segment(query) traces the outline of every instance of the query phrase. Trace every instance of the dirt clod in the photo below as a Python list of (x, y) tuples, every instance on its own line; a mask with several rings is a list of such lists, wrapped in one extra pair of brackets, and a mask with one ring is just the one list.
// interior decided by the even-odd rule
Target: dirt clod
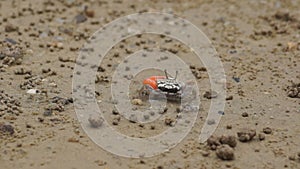
[(207, 141), (207, 145), (211, 147), (215, 147), (221, 145), (220, 141), (218, 137), (212, 135), (212, 137), (211, 135)]
[(243, 142), (247, 142), (252, 140), (256, 134), (256, 131), (253, 129), (244, 129), (241, 131), (237, 132), (237, 134), (239, 141)]
[(234, 146), (235, 148), (237, 144), (236, 137), (231, 135), (227, 136), (223, 135), (220, 137), (220, 142), (221, 144), (225, 144), (229, 145), (229, 146), (234, 148)]
[(11, 24), (7, 24), (5, 27), (5, 32), (9, 32), (7, 33), (12, 32), (18, 31), (19, 28), (16, 26)]
[(14, 127), (12, 125), (8, 124), (0, 124), (0, 132), (4, 133), (8, 133), (12, 135), (13, 133), (14, 135), (15, 130), (14, 132)]
[(234, 158), (234, 152), (233, 148), (232, 148), (228, 145), (224, 144), (226, 145), (221, 145), (221, 146), (217, 148), (216, 153), (217, 157), (218, 157), (223, 160), (233, 160)]

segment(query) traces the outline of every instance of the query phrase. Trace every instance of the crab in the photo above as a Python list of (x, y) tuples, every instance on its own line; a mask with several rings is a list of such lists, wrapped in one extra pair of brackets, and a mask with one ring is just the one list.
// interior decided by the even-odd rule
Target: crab
[(170, 101), (179, 101), (181, 100), (183, 96), (190, 95), (191, 90), (190, 85), (186, 85), (185, 83), (177, 81), (178, 71), (176, 71), (176, 74), (174, 78), (169, 76), (166, 70), (164, 71), (166, 76), (152, 76), (144, 80), (142, 89), (140, 91), (140, 96), (145, 99), (145, 96), (149, 96), (152, 95), (150, 99), (154, 99), (156, 100), (165, 98)]

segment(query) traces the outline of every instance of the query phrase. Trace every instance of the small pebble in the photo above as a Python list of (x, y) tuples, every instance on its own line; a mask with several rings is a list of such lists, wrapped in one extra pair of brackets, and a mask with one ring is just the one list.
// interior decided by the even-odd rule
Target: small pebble
[(118, 125), (119, 124), (119, 120), (115, 119), (113, 119), (112, 124), (114, 125)]
[(203, 97), (209, 99), (216, 98), (218, 94), (217, 92), (213, 91), (206, 91), (203, 95)]
[(102, 125), (104, 121), (104, 119), (103, 118), (99, 116), (100, 117), (89, 117), (89, 119), (88, 120), (91, 126), (91, 127), (95, 128), (99, 128), (101, 125), (102, 127)]
[(30, 74), (33, 72), (30, 70), (28, 70), (22, 67), (21, 68), (15, 69), (14, 72), (15, 75), (21, 75)]
[(46, 109), (43, 114), (45, 116), (51, 116), (53, 112), (52, 111), (51, 109)]
[(136, 123), (137, 122), (137, 118), (136, 115), (132, 114), (131, 114), (129, 118), (129, 121), (132, 123)]
[(92, 18), (94, 17), (95, 13), (93, 10), (85, 10), (85, 15)]
[(145, 121), (146, 120), (147, 120), (151, 117), (147, 114), (146, 114), (143, 116)]
[(114, 109), (113, 111), (112, 109), (112, 114), (114, 115), (118, 115), (120, 113), (118, 111)]
[(79, 13), (76, 17), (75, 15), (75, 20), (77, 24), (85, 22), (87, 19), (84, 15), (80, 14)]
[(214, 125), (216, 123), (214, 119), (208, 119), (207, 122), (208, 125)]
[(229, 96), (225, 98), (227, 99), (225, 100), (233, 100), (233, 96)]
[(297, 160), (296, 159), (294, 155), (290, 155), (289, 158), (289, 160), (293, 161)]
[(201, 150), (201, 153), (203, 157), (205, 157), (209, 156), (210, 152), (209, 154), (209, 151), (207, 151)]
[(263, 133), (259, 133), (258, 138), (259, 136), (259, 140), (262, 140), (260, 141), (265, 140), (265, 135)]
[(238, 77), (232, 77), (235, 82), (239, 83), (240, 82), (240, 78)]
[(62, 49), (63, 49), (64, 46), (63, 43), (59, 42), (56, 44), (57, 48)]
[(287, 87), (287, 93), (288, 97), (295, 98), (300, 98), (300, 83), (292, 83), (292, 85)]
[(232, 125), (228, 125), (227, 124), (226, 129), (232, 129)]
[(29, 89), (29, 91), (28, 89), (26, 93), (29, 94), (37, 94), (41, 92), (37, 89)]
[(78, 143), (79, 141), (79, 139), (72, 137), (68, 139), (68, 142), (74, 143)]
[(9, 25), (6, 25), (4, 29), (6, 33), (7, 32), (10, 33), (8, 32), (13, 32), (18, 31), (19, 28), (18, 27), (11, 24), (7, 24)]
[(139, 106), (143, 104), (141, 99), (133, 99), (132, 102), (133, 105), (139, 105)]
[(174, 120), (170, 118), (166, 118), (165, 121), (165, 125), (169, 126), (173, 126), (174, 122)]
[(218, 111), (218, 114), (223, 115), (225, 115), (225, 112), (223, 111)]
[(52, 83), (47, 84), (50, 86), (48, 87), (57, 87), (57, 84), (52, 82)]
[(248, 117), (250, 115), (246, 112), (243, 112), (242, 115), (242, 117)]
[(263, 127), (263, 132), (266, 134), (271, 134), (272, 133), (272, 129), (269, 127), (265, 127), (264, 129)]

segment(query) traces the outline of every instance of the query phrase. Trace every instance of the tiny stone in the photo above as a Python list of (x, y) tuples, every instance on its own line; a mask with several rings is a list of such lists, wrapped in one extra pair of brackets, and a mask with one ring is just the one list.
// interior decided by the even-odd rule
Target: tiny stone
[(165, 114), (168, 110), (168, 108), (166, 106), (163, 111)]
[(5, 29), (5, 32), (11, 32), (18, 31), (19, 28), (18, 27), (11, 24), (7, 24), (9, 25), (6, 25), (4, 29)]
[(130, 114), (129, 121), (132, 123), (136, 123), (137, 122), (137, 118), (136, 115), (132, 114), (131, 116)]
[(35, 94), (39, 93), (39, 90), (35, 89), (30, 89), (25, 93), (30, 94)]
[(249, 116), (247, 112), (243, 112), (242, 115), (242, 117), (248, 117)]
[(89, 119), (88, 120), (91, 126), (91, 127), (95, 128), (99, 128), (98, 127), (102, 126), (102, 125), (104, 121), (105, 120), (101, 117), (89, 117)]
[(49, 83), (49, 86), (52, 87), (57, 87), (57, 84), (56, 84), (52, 82), (53, 83)]
[(52, 70), (49, 68), (47, 69), (43, 68), (42, 71), (42, 73), (48, 73)]
[(12, 125), (8, 124), (7, 125), (5, 124), (0, 124), (0, 132), (7, 133), (12, 134), (10, 135), (14, 134), (14, 127)]
[(151, 117), (149, 115), (145, 114), (144, 117), (145, 120), (147, 120)]
[(142, 100), (140, 99), (133, 99), (132, 102), (133, 105), (142, 105)]
[(240, 78), (238, 77), (232, 77), (235, 82), (239, 83), (240, 82)]
[(114, 125), (118, 125), (119, 123), (119, 121), (117, 119), (113, 119), (112, 124)]
[(202, 71), (203, 72), (207, 71), (206, 67), (201, 67), (197, 68), (198, 71)]
[(181, 108), (177, 107), (176, 110), (177, 113), (180, 113), (182, 111)]
[(232, 129), (232, 125), (228, 125), (227, 124), (226, 129)]
[(50, 109), (48, 109), (44, 111), (43, 115), (46, 116), (51, 116), (52, 114), (52, 110)]
[(212, 125), (215, 124), (215, 120), (213, 119), (209, 119), (207, 122), (208, 125)]
[(85, 13), (85, 15), (92, 18), (93, 16), (94, 18), (95, 12), (92, 10), (86, 10)]
[(289, 156), (289, 160), (294, 161), (296, 159), (294, 155), (290, 155), (292, 156)]
[(87, 19), (84, 15), (80, 14), (79, 13), (76, 17), (75, 15), (75, 20), (77, 24), (85, 22)]
[(265, 140), (265, 135), (263, 133), (259, 133), (258, 138), (259, 136), (259, 140), (262, 140), (260, 141)]
[(30, 70), (28, 70), (22, 67), (20, 68), (19, 68), (15, 70), (14, 69), (14, 74), (19, 75), (31, 74), (33, 72)]
[(225, 115), (225, 112), (223, 111), (218, 111), (218, 114), (223, 115)]
[(227, 99), (225, 100), (233, 100), (233, 96), (229, 96), (225, 98)]
[(112, 114), (114, 115), (118, 115), (120, 113), (118, 111), (114, 109), (113, 111), (112, 109)]
[(266, 134), (271, 134), (272, 133), (272, 129), (268, 127), (264, 128), (263, 127), (263, 132)]
[(150, 113), (151, 116), (154, 116), (155, 114), (154, 110), (153, 112), (152, 110)]
[(68, 142), (75, 143), (79, 142), (79, 139), (72, 137), (73, 138), (69, 138), (68, 141)]
[(174, 121), (174, 120), (170, 118), (166, 118), (165, 120), (165, 124), (169, 126), (173, 126), (172, 125)]
[(195, 69), (195, 65), (190, 65), (190, 69)]
[(205, 98), (209, 99), (216, 98), (218, 94), (217, 92), (213, 91), (206, 91), (203, 96)]
[(205, 157), (209, 156), (210, 153), (207, 151), (202, 150), (201, 153), (203, 157)]
[(59, 42), (56, 44), (59, 49), (63, 49), (63, 45), (64, 47), (63, 43)]

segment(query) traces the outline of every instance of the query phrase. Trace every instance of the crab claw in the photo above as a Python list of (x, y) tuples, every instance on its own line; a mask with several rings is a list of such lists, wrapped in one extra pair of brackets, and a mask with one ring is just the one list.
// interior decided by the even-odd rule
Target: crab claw
[(156, 80), (155, 80), (151, 78), (147, 79), (146, 78), (143, 82), (144, 85), (148, 87), (153, 89), (157, 89), (157, 84)]

